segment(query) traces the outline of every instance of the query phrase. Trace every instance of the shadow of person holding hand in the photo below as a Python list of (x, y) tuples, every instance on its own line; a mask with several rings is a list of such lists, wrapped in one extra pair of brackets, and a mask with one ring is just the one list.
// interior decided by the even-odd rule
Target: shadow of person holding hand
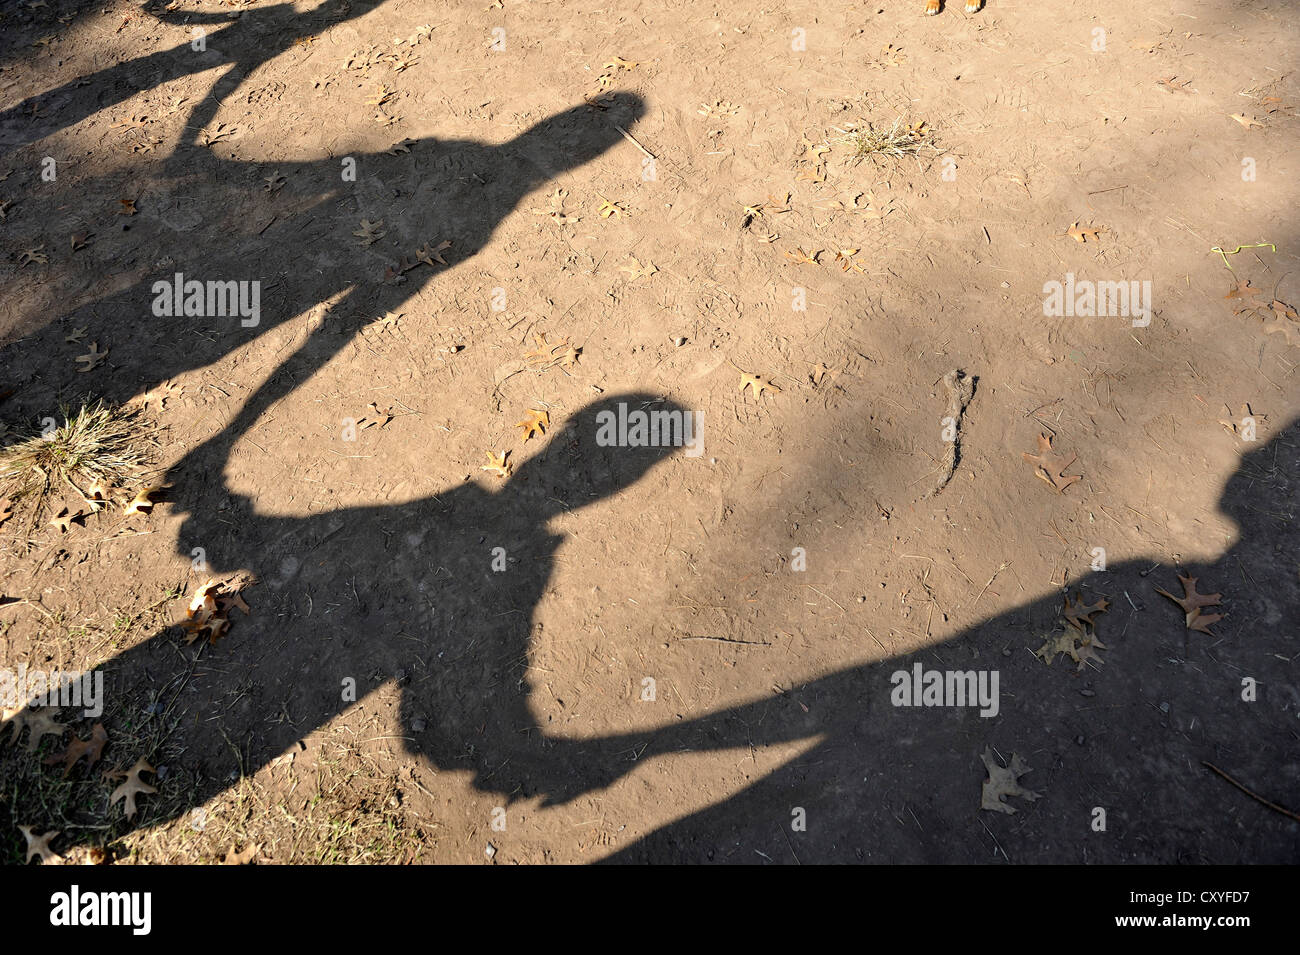
[(232, 496), (229, 508), (207, 518), (191, 513), (181, 539), (207, 541), (214, 577), (249, 569), (262, 579), (249, 595), (257, 610), (245, 619), (232, 610), (236, 628), (212, 647), (199, 642), (177, 653), (178, 631), (169, 627), (103, 664), (108, 726), (131, 724), (141, 736), (162, 726), (176, 727), (150, 756), (169, 765), (169, 790), (184, 800), (159, 801), (135, 823), (153, 824), (204, 803), (394, 681), (401, 690), (398, 730), (407, 752), (440, 770), (469, 773), (474, 787), (510, 797), (600, 788), (624, 771), (624, 764), (590, 762), (566, 742), (549, 738), (529, 706), (528, 662), (535, 609), (552, 578), (555, 552), (564, 539), (547, 527), (554, 517), (624, 493), (635, 508), (636, 483), (677, 449), (672, 446), (621, 446), (600, 441), (600, 413), (642, 409), (672, 414), (683, 410), (655, 395), (622, 393), (578, 410), (495, 491), (473, 481), (405, 504), (349, 508), (303, 517), (263, 515), (249, 497)]
[[(604, 860), (610, 863), (761, 862), (1278, 863), (1300, 858), (1300, 825), (1245, 795), (1203, 765), (1208, 762), (1294, 811), (1300, 780), (1294, 725), (1300, 702), (1293, 673), (1300, 608), (1300, 540), (1295, 533), (1300, 469), (1300, 421), (1245, 454), (1221, 493), (1220, 509), (1237, 524), (1237, 540), (1211, 564), (1182, 567), (1131, 561), (1087, 576), (1069, 589), (1109, 600), (1109, 612), (1094, 617), (1105, 663), (1077, 669), (1068, 656), (1047, 667), (1034, 654), (1062, 609), (1059, 593), (980, 623), (941, 644), (825, 676), (751, 703), (618, 739), (588, 742), (587, 752), (599, 760), (636, 746), (641, 762), (677, 753), (731, 750), (754, 761), (746, 786), (699, 811), (656, 829)], [(985, 718), (976, 706), (896, 706), (897, 673), (910, 682), (917, 664), (925, 670), (999, 672), (998, 713)], [(1014, 751), (1033, 769), (1019, 783), (1039, 799), (1005, 798), (1014, 814), (981, 809), (982, 753), (988, 746), (1004, 766)], [(1155, 591), (1160, 587), (1182, 599), (1178, 575), (1196, 577), (1199, 594), (1222, 592), (1222, 605), (1203, 612), (1228, 614), (1207, 633), (1186, 629), (1183, 609)], [(764, 747), (805, 743), (779, 766)]]
[[(265, 162), (220, 159), (201, 147), (184, 147), (195, 162), (173, 184), (200, 197), (192, 204), (132, 217), (131, 236), (102, 239), (135, 247), (153, 240), (171, 251), (170, 258), (124, 286), (115, 276), (94, 276), (93, 287), (117, 287), (53, 318), (36, 306), (7, 333), (23, 335), (0, 350), (24, 409), (38, 419), (55, 408), (69, 384), (119, 404), (185, 372), (209, 365), (318, 305), (329, 309), (329, 321), (320, 320), (240, 411), (240, 423), (228, 442), (283, 394), (328, 362), (368, 323), (402, 307), (440, 277), (482, 250), (524, 197), (564, 173), (593, 160), (622, 139), (617, 126), (634, 123), (644, 112), (644, 102), (634, 94), (620, 93), (601, 111), (582, 104), (549, 116), (502, 144), (431, 137), (407, 144), (408, 153), (374, 152), (350, 155), (356, 181), (344, 181), (339, 158)], [(225, 301), (198, 294), (196, 314), (190, 314), (191, 283), (242, 283), (257, 289), (257, 308), (235, 313)], [(65, 335), (75, 325), (83, 343), (95, 342), (108, 356), (91, 369), (70, 374)], [(280, 211), (268, 220), (262, 181), (281, 178)], [(385, 223), (382, 239), (364, 246), (354, 235), (361, 219)], [(167, 185), (160, 182), (151, 198), (156, 209), (167, 204)], [(176, 315), (169, 286), (184, 288), (182, 313)], [(252, 218), (268, 224), (260, 233), (247, 231)], [(222, 314), (208, 313), (214, 300)]]
[[(51, 89), (32, 93), (13, 106), (0, 111), (0, 147), (8, 148), (32, 143), (73, 126), (96, 113), (120, 104), (144, 91), (223, 65), (227, 66), (216, 85), (190, 117), (195, 131), (216, 115), (223, 102), (253, 71), (293, 47), (293, 43), (375, 10), (387, 0), (328, 0), (312, 10), (299, 11), (291, 1), (240, 11), (169, 10), (162, 0), (146, 0), (139, 12), (168, 25), (187, 28), (189, 35), (178, 45), (114, 64)], [(87, 13), (100, 13), (99, 5), (85, 1), (81, 7)], [(201, 37), (202, 49), (194, 48)]]

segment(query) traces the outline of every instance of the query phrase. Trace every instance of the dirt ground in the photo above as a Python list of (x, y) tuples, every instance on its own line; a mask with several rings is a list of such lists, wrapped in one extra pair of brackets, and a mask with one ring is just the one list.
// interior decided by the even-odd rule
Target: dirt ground
[[(36, 2), (7, 5), (0, 17), (0, 413), (10, 445), (88, 400), (129, 408), (152, 457), (138, 483), (164, 487), (152, 508), (88, 507), (70, 490), (35, 517), (20, 504), (0, 527), (0, 667), (103, 672), (103, 716), (63, 710), (67, 732), (0, 744), (0, 850), (21, 864), (29, 825), (65, 860), (454, 863), (719, 862), (1294, 862), (1300, 852), (1297, 481), (1300, 471), (1300, 320), (1297, 22), (1287, 2), (989, 0), (981, 12), (923, 16), (923, 0), (775, 5), (572, 1)], [(1000, 710), (892, 705), (893, 674), (915, 667), (998, 673)], [(703, 450), (601, 446), (596, 415), (623, 406), (697, 414)], [(258, 324), (228, 315), (157, 315), (155, 283), (185, 280), (260, 282)], [(1048, 315), (1046, 283), (1151, 282), (1151, 315)], [(215, 641), (175, 626), (209, 578), (247, 602)], [(1181, 597), (1180, 572), (1220, 598), (1208, 633), (1157, 587)], [(131, 820), (109, 774), (145, 758), (156, 771)], [(981, 810), (982, 783), (1014, 757), (1026, 795)], [(98, 722), (109, 737), (99, 760), (59, 765)], [(944, 376), (956, 369), (974, 393), (953, 415)], [(901, 135), (902, 156), (869, 151), (870, 133)], [(1026, 460), (1046, 433), (1061, 468)], [(548, 412), (548, 432), (522, 440), (529, 411)], [(63, 532), (48, 521), (64, 506), (84, 514)], [(509, 476), (484, 468), (506, 450)]]

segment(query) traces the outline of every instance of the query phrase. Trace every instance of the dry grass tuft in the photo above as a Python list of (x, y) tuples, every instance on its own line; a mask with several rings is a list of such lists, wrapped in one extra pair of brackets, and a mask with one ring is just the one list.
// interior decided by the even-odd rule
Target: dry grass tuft
[(929, 152), (940, 153), (932, 130), (925, 122), (906, 124), (900, 117), (888, 129), (878, 129), (869, 123), (863, 125), (849, 124), (843, 129), (835, 127), (845, 134), (836, 141), (853, 148), (855, 158), (860, 159), (870, 156), (885, 156), (897, 158)]
[(66, 406), (60, 408), (63, 424), (45, 433), (33, 434), (0, 451), (0, 498), (7, 497), (14, 503), (33, 501), (36, 515), (43, 511), (50, 496), (67, 484), (84, 498), (86, 488), (119, 488), (135, 483), (135, 476), (147, 463), (149, 451), (157, 445), (137, 408), (110, 408), (100, 401), (92, 405), (83, 404), (74, 416)]

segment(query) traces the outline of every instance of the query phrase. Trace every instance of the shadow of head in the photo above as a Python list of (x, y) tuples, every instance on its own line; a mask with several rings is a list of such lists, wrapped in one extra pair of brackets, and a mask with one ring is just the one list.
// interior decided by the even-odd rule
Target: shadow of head
[(542, 451), (520, 465), (501, 494), (513, 495), (533, 513), (541, 512), (547, 517), (613, 497), (645, 476), (654, 466), (679, 451), (695, 457), (703, 447), (698, 414), (658, 395), (647, 393), (625, 393), (591, 403), (568, 418)]
[(585, 102), (544, 118), (501, 147), (503, 158), (535, 168), (542, 176), (534, 178), (551, 179), (564, 171), (578, 167), (598, 157), (619, 141), (623, 135), (618, 127), (626, 128), (634, 124), (645, 114), (646, 104), (638, 95), (619, 91), (597, 105)]
[(1290, 524), (1295, 520), (1298, 498), (1295, 475), (1300, 472), (1300, 419), (1296, 419), (1267, 441), (1242, 455), (1238, 466), (1225, 485), (1219, 499), (1219, 509), (1234, 521), (1243, 537), (1258, 535), (1271, 538), (1269, 532), (1279, 522)]

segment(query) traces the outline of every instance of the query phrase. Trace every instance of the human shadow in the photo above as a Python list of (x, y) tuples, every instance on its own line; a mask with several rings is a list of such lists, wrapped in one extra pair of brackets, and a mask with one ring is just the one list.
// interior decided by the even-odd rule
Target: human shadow
[[(1033, 654), (1062, 610), (1059, 594), (986, 620), (937, 646), (839, 671), (753, 702), (622, 738), (591, 742), (588, 753), (611, 755), (634, 747), (642, 763), (674, 753), (731, 750), (746, 768), (744, 786), (693, 814), (659, 827), (603, 860), (608, 863), (761, 862), (1203, 862), (1226, 863), (1294, 862), (1300, 855), (1300, 825), (1248, 798), (1202, 765), (1207, 761), (1295, 809), (1300, 773), (1293, 727), (1300, 703), (1292, 669), (1300, 610), (1300, 542), (1294, 532), (1300, 459), (1300, 421), (1245, 455), (1221, 494), (1220, 509), (1238, 525), (1237, 541), (1210, 564), (1178, 566), (1131, 562), (1087, 575), (1069, 589), (1111, 605), (1094, 620), (1105, 663), (1078, 668), (1064, 655), (1049, 667)], [(976, 707), (894, 706), (895, 673), (912, 675), (917, 664), (925, 670), (996, 670), (1000, 676), (1000, 711), (986, 719)], [(1016, 815), (981, 810), (982, 752), (989, 745), (1006, 760), (1017, 752), (1033, 769), (1019, 782), (1042, 796), (1038, 801), (1007, 798)], [(1224, 594), (1215, 636), (1186, 629), (1182, 610), (1156, 591), (1157, 586), (1180, 596), (1179, 573), (1199, 578), (1199, 592)], [(1257, 700), (1244, 700), (1246, 678), (1257, 682)], [(1098, 807), (1108, 814), (1105, 831), (1096, 829)]]
[[(387, 0), (328, 0), (312, 10), (298, 12), (292, 2), (238, 11), (169, 11), (161, 0), (147, 0), (140, 11), (168, 24), (203, 30), (175, 46), (121, 62), (53, 88), (33, 93), (8, 109), (0, 111), (0, 147), (10, 148), (31, 143), (73, 126), (97, 112), (123, 102), (145, 90), (222, 65), (229, 65), (208, 95), (191, 112), (191, 125), (197, 130), (214, 116), (227, 96), (256, 69), (292, 47), (298, 41), (341, 23), (364, 15), (381, 6)], [(72, 14), (99, 10), (93, 3), (86, 3)], [(193, 46), (201, 35), (202, 49)]]
[(619, 407), (675, 414), (683, 409), (652, 394), (617, 394), (575, 412), (495, 491), (473, 481), (402, 505), (357, 507), (297, 518), (262, 514), (250, 498), (235, 496), (227, 509), (204, 527), (213, 575), (250, 568), (261, 580), (247, 593), (256, 610), (247, 618), (232, 609), (233, 633), (211, 647), (201, 640), (178, 651), (181, 633), (169, 626), (103, 664), (107, 723), (163, 738), (152, 758), (169, 763), (170, 798), (135, 820), (148, 825), (179, 815), (226, 790), (354, 706), (365, 706), (379, 687), (400, 687), (399, 737), (406, 752), (442, 771), (469, 772), (473, 786), (514, 799), (537, 793), (583, 791), (606, 784), (624, 768), (593, 761), (571, 780), (578, 758), (565, 741), (549, 737), (530, 707), (529, 659), (534, 611), (553, 576), (555, 552), (564, 539), (547, 527), (553, 517), (626, 492), (675, 447), (602, 444), (598, 416)]
[[(131, 228), (156, 233), (131, 240), (137, 245), (152, 238), (172, 250), (169, 262), (142, 269), (144, 277), (68, 312), (62, 325), (41, 314), (24, 321), (23, 337), (0, 350), (12, 383), (21, 387), (24, 405), (47, 411), (72, 382), (111, 402), (122, 402), (184, 372), (206, 366), (320, 304), (329, 310), (329, 321), (319, 321), (273, 376), (242, 409), (241, 421), (251, 421), (288, 390), (330, 360), (365, 324), (401, 308), (444, 272), (479, 252), (522, 198), (559, 175), (592, 160), (621, 139), (616, 125), (636, 122), (645, 106), (636, 95), (618, 94), (604, 112), (582, 105), (551, 115), (502, 145), (430, 137), (406, 144), (407, 151), (358, 153), (344, 158), (261, 163), (224, 160), (195, 147), (196, 164), (176, 184), (177, 194), (198, 181), (208, 190), (207, 200), (196, 207), (168, 201), (165, 185), (152, 200), (163, 209)], [(166, 314), (168, 295), (156, 291), (168, 282), (187, 288), (192, 283), (258, 282), (259, 307), (239, 314), (219, 300), (216, 315), (205, 298), (196, 315)], [(72, 325), (109, 355), (88, 373), (68, 376), (65, 336)], [(283, 179), (282, 211), (268, 215), (262, 181)], [(385, 235), (369, 246), (355, 236), (361, 219), (384, 224)], [(247, 224), (253, 216), (264, 227), (250, 235)], [(342, 177), (355, 170), (355, 183)]]

